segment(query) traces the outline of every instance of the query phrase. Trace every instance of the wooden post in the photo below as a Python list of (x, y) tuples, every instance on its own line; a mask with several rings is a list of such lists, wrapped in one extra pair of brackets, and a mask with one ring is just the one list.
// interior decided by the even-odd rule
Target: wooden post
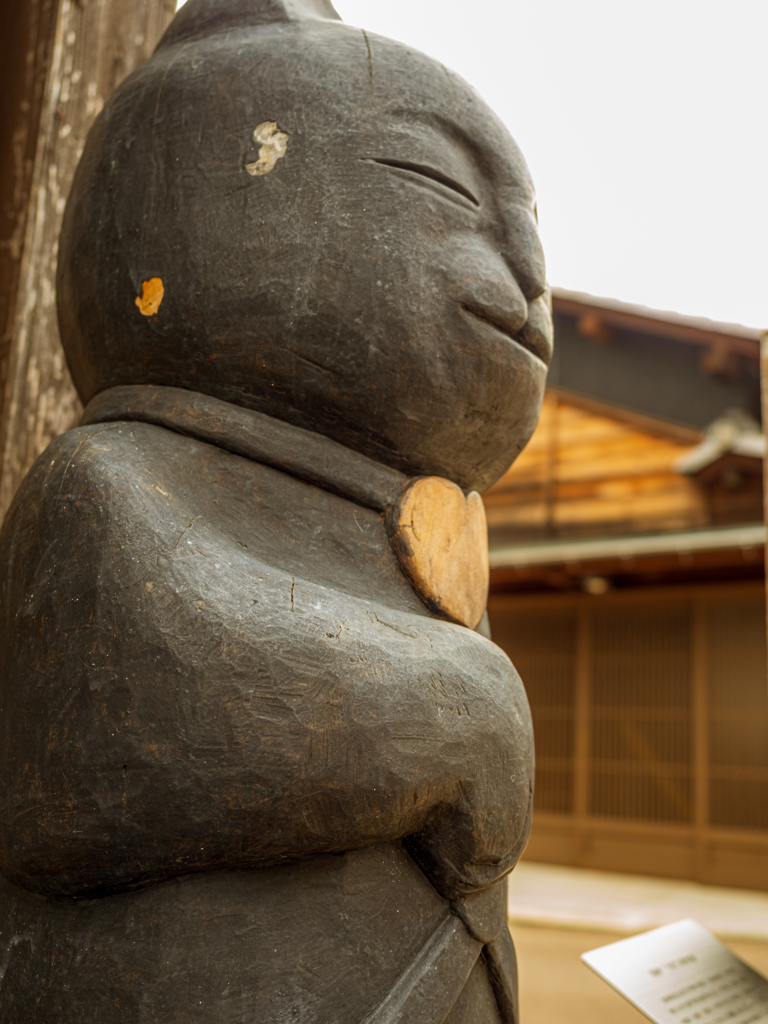
[(707, 852), (707, 836), (709, 827), (710, 809), (709, 697), (708, 693), (707, 662), (706, 609), (702, 597), (694, 597), (692, 604), (692, 734), (692, 746), (694, 825), (694, 878), (700, 881), (706, 880)]
[[(761, 358), (762, 412), (763, 433), (768, 437), (768, 331), (761, 336)], [(768, 526), (768, 451), (764, 459), (763, 474), (764, 521)], [(766, 568), (766, 584), (768, 587), (768, 544), (766, 544), (764, 557)], [(768, 599), (765, 606), (768, 617)]]
[(40, 120), (52, 47), (58, 0), (20, 0), (3, 13), (3, 31), (0, 35), (0, 423), (10, 353), (14, 331), (14, 321)]
[(578, 605), (577, 618), (575, 709), (574, 790), (574, 819), (576, 843), (576, 864), (581, 865), (585, 861), (590, 841), (589, 825), (592, 748), (592, 730), (591, 726), (592, 706), (592, 620), (591, 611), (583, 601)]
[[(56, 252), (64, 206), (89, 127), (118, 82), (149, 56), (174, 12), (173, 0), (19, 0), (19, 12), (14, 12), (16, 35), (26, 48), (15, 70), (6, 66), (2, 76), (14, 76), (12, 86), (23, 117), (12, 109), (1, 125), (19, 140), (14, 151), (5, 136), (0, 171), (0, 202), (5, 210), (12, 204), (15, 247), (4, 246), (5, 266), (0, 266), (0, 288), (3, 292), (0, 327), (10, 339), (5, 360), (0, 353), (0, 381), (3, 397), (0, 409), (0, 518), (5, 513), (16, 490), (31, 465), (52, 439), (75, 424), (82, 410), (68, 373), (58, 334), (55, 301)], [(16, 167), (8, 170), (7, 160), (16, 159)]]

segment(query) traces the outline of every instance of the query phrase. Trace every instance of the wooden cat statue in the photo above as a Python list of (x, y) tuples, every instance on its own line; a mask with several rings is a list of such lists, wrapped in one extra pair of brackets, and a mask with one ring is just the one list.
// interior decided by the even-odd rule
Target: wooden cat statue
[(508, 132), (466, 83), (417, 51), (341, 23), (327, 0), (187, 0), (151, 58), (118, 88), (91, 129), (66, 210), (59, 255), (58, 300), (62, 342), (86, 412), (80, 426), (54, 441), (23, 482), (3, 527), (0, 551), (0, 1020), (14, 1024), (517, 1024), (516, 966), (505, 914), (506, 880), (527, 842), (533, 785), (532, 727), (521, 679), (483, 626), (488, 582), (487, 539), (479, 491), (497, 479), (525, 445), (537, 421), (551, 347), (549, 306), (530, 175)]

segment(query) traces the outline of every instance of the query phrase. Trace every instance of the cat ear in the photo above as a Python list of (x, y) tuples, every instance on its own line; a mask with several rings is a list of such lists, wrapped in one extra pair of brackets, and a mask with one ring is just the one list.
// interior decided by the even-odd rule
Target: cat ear
[(158, 49), (180, 42), (204, 37), (236, 29), (276, 23), (288, 23), (307, 20), (341, 20), (332, 5), (331, 0), (187, 0), (176, 16), (158, 44)]

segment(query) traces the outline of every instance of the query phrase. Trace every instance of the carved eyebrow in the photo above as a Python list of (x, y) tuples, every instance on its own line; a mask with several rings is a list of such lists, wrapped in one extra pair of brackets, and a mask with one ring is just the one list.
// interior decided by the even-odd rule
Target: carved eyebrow
[(465, 186), (437, 170), (420, 164), (382, 158), (369, 158), (369, 162), (391, 167), (420, 175), (436, 182), (448, 188), (457, 193), (479, 208), (481, 203)]

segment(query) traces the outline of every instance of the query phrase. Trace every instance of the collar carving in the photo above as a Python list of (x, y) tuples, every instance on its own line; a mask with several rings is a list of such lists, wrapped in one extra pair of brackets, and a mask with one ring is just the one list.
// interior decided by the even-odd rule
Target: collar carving
[(466, 496), (455, 483), (440, 477), (410, 478), (322, 435), (200, 393), (164, 386), (135, 385), (114, 387), (97, 395), (85, 409), (80, 425), (121, 421), (148, 422), (204, 441), (236, 454), (267, 465), (382, 514), (389, 539), (404, 572), (421, 599), (438, 616), (473, 629), (479, 624), (487, 602), (489, 576), (487, 530), (484, 506), (476, 491)]

